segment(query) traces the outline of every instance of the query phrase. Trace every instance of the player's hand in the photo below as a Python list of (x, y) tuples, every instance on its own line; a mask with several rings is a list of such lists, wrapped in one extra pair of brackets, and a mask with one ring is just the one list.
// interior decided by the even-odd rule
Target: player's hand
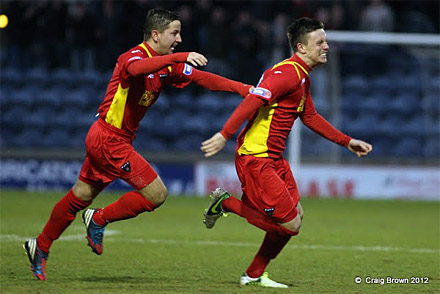
[(207, 62), (208, 62), (207, 58), (203, 55), (199, 53), (195, 52), (190, 52), (187, 58), (187, 62), (196, 67), (199, 66), (206, 66)]
[(368, 153), (372, 151), (372, 145), (363, 141), (355, 139), (351, 139), (347, 147), (351, 152), (355, 153), (358, 157), (362, 157), (367, 155)]
[(205, 157), (207, 158), (212, 156), (218, 153), (225, 145), (227, 141), (220, 132), (215, 133), (210, 139), (203, 141), (200, 149), (205, 153)]

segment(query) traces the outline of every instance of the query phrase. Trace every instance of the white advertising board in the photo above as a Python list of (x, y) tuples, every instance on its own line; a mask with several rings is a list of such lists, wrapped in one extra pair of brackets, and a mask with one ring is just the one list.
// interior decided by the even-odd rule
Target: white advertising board
[[(440, 168), (408, 167), (356, 166), (330, 165), (302, 165), (299, 173), (293, 172), (299, 189), (302, 196), (315, 197), (375, 198), (390, 199), (409, 199), (440, 200)], [(224, 162), (205, 161), (196, 163), (195, 170), (195, 189), (197, 194), (206, 195), (217, 187), (222, 187), (235, 195), (241, 195), (241, 188), (232, 162)]]

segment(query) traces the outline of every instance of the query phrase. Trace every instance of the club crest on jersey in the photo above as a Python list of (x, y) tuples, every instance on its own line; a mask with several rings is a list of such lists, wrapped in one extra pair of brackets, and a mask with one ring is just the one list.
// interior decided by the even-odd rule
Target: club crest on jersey
[(193, 67), (187, 64), (186, 63), (183, 71), (183, 74), (187, 75), (191, 75), (192, 71), (193, 71)]
[(130, 162), (128, 161), (123, 165), (122, 164), (121, 169), (127, 172), (130, 172), (131, 171)]
[(271, 92), (265, 88), (257, 87), (253, 89), (249, 92), (252, 94), (260, 96), (263, 98), (270, 99), (271, 97)]

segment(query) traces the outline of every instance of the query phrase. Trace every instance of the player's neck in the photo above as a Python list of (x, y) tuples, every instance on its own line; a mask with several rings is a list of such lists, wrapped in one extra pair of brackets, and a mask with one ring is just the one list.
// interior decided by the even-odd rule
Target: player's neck
[(295, 52), (296, 56), (300, 58), (310, 69), (312, 69), (317, 65), (313, 62), (303, 54), (302, 54), (298, 52)]
[(161, 55), (159, 52), (160, 52), (160, 49), (157, 43), (153, 41), (150, 37), (150, 39), (146, 41), (143, 41), (158, 54)]

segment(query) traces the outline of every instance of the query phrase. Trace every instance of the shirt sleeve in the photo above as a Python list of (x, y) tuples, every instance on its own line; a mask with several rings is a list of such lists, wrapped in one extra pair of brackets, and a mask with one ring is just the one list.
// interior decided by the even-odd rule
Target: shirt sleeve
[(300, 118), (305, 125), (312, 130), (323, 137), (333, 142), (342, 146), (347, 147), (349, 143), (352, 138), (346, 135), (335, 128), (324, 118), (317, 112), (314, 106), (312, 99), (309, 94), (305, 102), (304, 111), (300, 116)]
[(220, 132), (226, 140), (229, 140), (237, 131), (242, 124), (247, 120), (251, 118), (258, 109), (260, 107), (264, 105), (264, 101), (256, 97), (255, 95), (249, 94), (237, 107), (227, 121)]
[(277, 68), (273, 70), (266, 71), (261, 79), (261, 82), (250, 92), (253, 94), (264, 100), (267, 104), (271, 104), (275, 100), (280, 97), (284, 96), (290, 92), (294, 91), (300, 84), (297, 73), (294, 71), (292, 66), (288, 65), (284, 65)]
[(135, 76), (148, 74), (153, 73), (166, 67), (177, 63), (181, 63), (186, 61), (189, 54), (187, 51), (182, 53), (178, 53), (160, 56), (156, 56), (148, 58), (141, 58), (141, 59), (136, 56), (129, 58), (127, 64), (127, 71), (130, 75)]
[(237, 93), (243, 97), (246, 97), (249, 92), (250, 85), (245, 84), (232, 80), (226, 78), (215, 74), (204, 71), (198, 70), (187, 64), (183, 65), (185, 66), (178, 65), (173, 68), (174, 73), (169, 81), (170, 84), (176, 87), (181, 88), (192, 82), (200, 86), (213, 91), (223, 91), (228, 92)]

